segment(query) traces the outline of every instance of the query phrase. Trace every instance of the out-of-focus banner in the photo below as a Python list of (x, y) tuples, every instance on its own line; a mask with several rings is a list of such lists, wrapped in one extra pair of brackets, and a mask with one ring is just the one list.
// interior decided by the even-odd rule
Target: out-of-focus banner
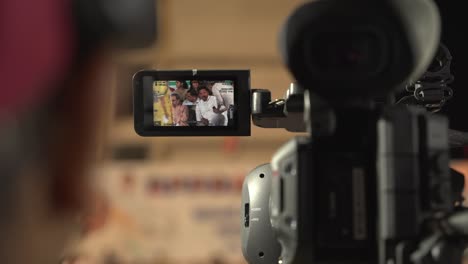
[(67, 257), (82, 261), (77, 263), (192, 263), (245, 263), (242, 256), (240, 238), (240, 198), (243, 178), (248, 170), (244, 168), (225, 168), (213, 166), (209, 168), (195, 170), (182, 168), (176, 171), (174, 165), (124, 165), (116, 163), (107, 165), (97, 171), (96, 177), (100, 191), (96, 196), (94, 213), (84, 219), (85, 231), (67, 253)]

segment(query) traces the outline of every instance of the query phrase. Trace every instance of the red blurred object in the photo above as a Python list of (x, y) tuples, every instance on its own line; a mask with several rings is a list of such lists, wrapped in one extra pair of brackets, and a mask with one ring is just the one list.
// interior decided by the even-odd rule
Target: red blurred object
[(160, 182), (157, 180), (152, 180), (148, 182), (147, 188), (149, 193), (154, 194), (160, 192), (161, 186)]
[(195, 191), (200, 191), (201, 187), (202, 187), (202, 183), (200, 179), (196, 178), (194, 180), (193, 178), (192, 185), (192, 190)]
[(217, 192), (225, 190), (224, 189), (224, 183), (222, 179), (215, 179), (214, 182), (215, 189)]
[(227, 137), (224, 139), (223, 148), (224, 152), (229, 153), (233, 153), (237, 151), (238, 149), (239, 143), (239, 139), (235, 137)]
[(108, 199), (104, 195), (100, 194), (96, 194), (93, 200), (93, 204), (92, 205), (83, 217), (82, 220), (83, 233), (88, 234), (100, 229), (105, 226), (109, 219), (110, 207), (110, 203)]
[(179, 190), (180, 189), (182, 185), (182, 181), (178, 178), (174, 178), (172, 182), (173, 186), (173, 187), (175, 190)]
[(183, 184), (184, 191), (191, 192), (197, 192), (201, 190), (202, 184), (201, 180), (200, 180), (196, 178), (187, 178), (183, 180)]
[(128, 173), (124, 175), (122, 179), (122, 187), (123, 191), (128, 192), (132, 191), (134, 189), (135, 183), (134, 176), (130, 173)]
[(0, 120), (17, 115), (38, 104), (52, 93), (53, 83), (59, 81), (56, 76), (64, 76), (71, 64), (75, 40), (70, 1), (62, 0), (17, 0), (13, 1), (2, 1), (0, 11), (0, 79), (2, 83), (0, 90)]

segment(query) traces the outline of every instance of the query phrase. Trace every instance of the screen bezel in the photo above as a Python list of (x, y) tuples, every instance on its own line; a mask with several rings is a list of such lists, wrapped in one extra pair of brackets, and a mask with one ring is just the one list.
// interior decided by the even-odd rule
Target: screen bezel
[[(133, 88), (134, 128), (137, 134), (141, 136), (250, 136), (251, 125), (250, 122), (250, 70), (176, 70), (172, 71), (166, 70), (142, 70), (134, 74), (133, 81)], [(193, 127), (157, 126), (153, 126), (153, 87), (144, 87), (143, 77), (152, 77), (153, 81), (190, 80), (221, 80), (232, 80), (234, 83), (234, 102), (237, 110), (234, 126), (207, 126)]]

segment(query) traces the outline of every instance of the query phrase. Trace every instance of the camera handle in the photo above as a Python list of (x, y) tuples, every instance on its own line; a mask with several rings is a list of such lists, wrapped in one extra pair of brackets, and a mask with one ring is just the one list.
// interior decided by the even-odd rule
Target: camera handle
[(295, 83), (291, 83), (290, 87), (287, 90), (283, 99), (277, 99), (273, 101), (271, 99), (271, 92), (266, 89), (252, 89), (252, 95), (251, 93), (252, 103), (251, 101), (252, 117), (253, 123), (257, 126), (264, 128), (284, 128), (288, 131), (293, 132), (306, 132), (306, 128), (304, 116), (304, 90)]

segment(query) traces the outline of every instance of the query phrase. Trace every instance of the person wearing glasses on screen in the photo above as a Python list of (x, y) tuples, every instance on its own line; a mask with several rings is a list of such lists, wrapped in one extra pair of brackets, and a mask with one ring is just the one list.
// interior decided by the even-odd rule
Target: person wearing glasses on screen
[(209, 95), (209, 89), (205, 86), (200, 86), (198, 91), (199, 101), (196, 108), (196, 114), (197, 124), (200, 126), (224, 126), (225, 117), (219, 113), (219, 109), (217, 101), (215, 96)]
[(188, 126), (188, 117), (189, 113), (188, 112), (188, 108), (186, 105), (182, 105), (182, 101), (179, 94), (175, 92), (171, 94), (171, 98), (173, 117), (173, 122), (174, 126)]

